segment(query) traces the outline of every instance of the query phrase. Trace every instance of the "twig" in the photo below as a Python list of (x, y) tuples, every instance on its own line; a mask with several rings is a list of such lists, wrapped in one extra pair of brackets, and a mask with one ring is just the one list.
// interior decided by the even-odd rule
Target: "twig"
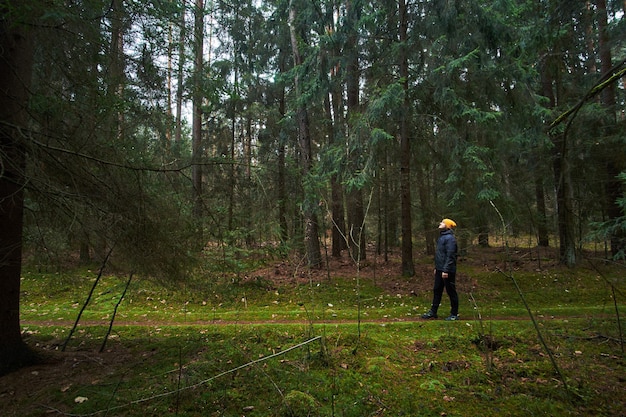
[(101, 353), (104, 351), (107, 341), (112, 329), (118, 308), (124, 298), (127, 291), (132, 281), (133, 273), (131, 273), (125, 287), (123, 292), (115, 305), (114, 309), (109, 325), (108, 329), (104, 337), (103, 342), (99, 351)]
[(277, 357), (285, 354), (291, 351), (307, 345), (322, 338), (321, 336), (317, 336), (303, 342), (271, 355), (260, 358), (223, 372), (194, 384), (171, 391), (166, 392), (148, 397), (131, 401), (125, 404), (103, 410), (99, 410), (88, 414), (74, 414), (64, 413), (57, 409), (52, 407), (48, 407), (50, 410), (69, 417), (88, 417), (110, 412), (111, 411), (121, 409), (133, 405), (141, 404), (146, 402), (165, 397), (185, 391), (185, 390), (194, 389), (206, 384), (226, 375), (236, 372), (240, 370), (257, 364)]
[(572, 393), (569, 388), (563, 374), (562, 373), (551, 350), (548, 346), (546, 342), (535, 318), (516, 280), (512, 274), (508, 274), (508, 275), (498, 268), (496, 268), (498, 272), (502, 273), (509, 278), (513, 282), (518, 293), (526, 309), (536, 331), (539, 339), (544, 349), (547, 353), (549, 357), (553, 367), (559, 376), (559, 378), (563, 384), (566, 392)]
[[(561, 371), (551, 350), (548, 346), (546, 342), (535, 318), (515, 278), (511, 272), (505, 274), (500, 268), (496, 268), (496, 270), (509, 278), (513, 283), (524, 305), (536, 331), (541, 344), (548, 355), (553, 366), (563, 384), (565, 390), (569, 395), (574, 394), (569, 388), (565, 378)], [(510, 261), (508, 246), (508, 242), (506, 239), (506, 225), (503, 216), (491, 200), (490, 203), (498, 215), (502, 223), (503, 229), (503, 241), (505, 245), (507, 260)]]
[(107, 254), (101, 265), (98, 275), (91, 288), (87, 298), (80, 311), (71, 330), (70, 331), (60, 351), (65, 351), (66, 348), (77, 327), (81, 317), (89, 302), (100, 280), (103, 273), (105, 267), (112, 252), (114, 248), (114, 244)]
[(615, 311), (617, 321), (619, 338), (622, 354), (623, 356), (625, 352), (624, 336), (623, 338), (621, 320), (619, 310), (617, 302), (617, 293), (622, 294), (615, 286), (612, 282), (610, 282), (600, 270), (595, 263), (590, 261), (590, 263), (594, 270), (604, 279), (606, 283), (610, 285), (612, 293), (612, 295)]

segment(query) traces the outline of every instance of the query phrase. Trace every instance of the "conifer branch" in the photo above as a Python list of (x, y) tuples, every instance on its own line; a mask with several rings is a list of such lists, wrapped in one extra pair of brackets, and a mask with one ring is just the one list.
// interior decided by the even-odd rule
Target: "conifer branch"
[(616, 65), (601, 77), (599, 81), (592, 87), (576, 105), (560, 115), (548, 126), (547, 130), (549, 132), (565, 121), (570, 119), (569, 125), (578, 112), (583, 106), (606, 88), (618, 80), (626, 75), (626, 59)]

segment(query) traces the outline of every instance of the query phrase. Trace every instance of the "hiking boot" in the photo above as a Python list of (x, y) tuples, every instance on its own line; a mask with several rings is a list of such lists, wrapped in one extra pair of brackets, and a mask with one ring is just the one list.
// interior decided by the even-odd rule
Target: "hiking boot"
[(438, 318), (437, 314), (429, 310), (429, 311), (421, 316), (422, 319), (434, 319)]
[(460, 318), (459, 317), (458, 315), (451, 315), (446, 318), (445, 317), (445, 321), (456, 321)]

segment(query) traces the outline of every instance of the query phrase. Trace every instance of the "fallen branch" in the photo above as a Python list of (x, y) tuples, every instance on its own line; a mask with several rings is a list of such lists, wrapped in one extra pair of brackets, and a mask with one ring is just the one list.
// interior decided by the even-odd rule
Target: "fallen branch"
[(285, 354), (291, 351), (307, 345), (322, 338), (322, 336), (317, 336), (303, 342), (271, 355), (260, 358), (223, 372), (194, 384), (171, 391), (166, 392), (152, 396), (131, 401), (128, 403), (106, 409), (100, 410), (87, 414), (75, 414), (65, 413), (57, 409), (51, 407), (47, 407), (51, 412), (55, 412), (62, 415), (70, 417), (88, 417), (98, 415), (103, 413), (107, 414), (112, 411), (139, 404), (176, 394), (190, 389), (194, 389), (206, 384), (226, 375), (236, 372), (240, 370), (257, 364), (277, 357)]
[(68, 335), (60, 351), (65, 351), (66, 348), (77, 327), (83, 313), (90, 301), (95, 289), (99, 282), (102, 276), (104, 269), (113, 250), (114, 246), (109, 250), (106, 256), (102, 263), (98, 275), (91, 288), (87, 298), (78, 314), (73, 326)]
[[(581, 396), (570, 390), (565, 378), (561, 371), (551, 350), (548, 346), (545, 340), (537, 322), (533, 314), (517, 281), (512, 273), (506, 273), (499, 268), (496, 268), (496, 270), (509, 278), (513, 283), (523, 303), (532, 322), (538, 336), (539, 340), (549, 357), (553, 367), (560, 379), (566, 392), (571, 395), (574, 394), (579, 397)], [(506, 235), (506, 224), (502, 215), (498, 209), (492, 201), (489, 202), (497, 213), (502, 223), (503, 229), (503, 241), (505, 246), (507, 257), (510, 260), (507, 240), (505, 239)]]

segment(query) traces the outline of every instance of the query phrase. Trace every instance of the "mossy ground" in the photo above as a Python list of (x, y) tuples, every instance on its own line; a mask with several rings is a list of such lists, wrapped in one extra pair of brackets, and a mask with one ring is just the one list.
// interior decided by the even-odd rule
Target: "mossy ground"
[[(254, 271), (198, 276), (188, 282), (165, 288), (145, 279), (134, 280), (119, 308), (116, 321), (103, 352), (99, 352), (115, 307), (128, 277), (104, 275), (64, 353), (60, 351), (98, 271), (83, 270), (58, 275), (25, 270), (23, 281), (22, 315), (25, 341), (47, 354), (51, 361), (0, 378), (0, 407), (5, 416), (78, 415), (139, 416), (471, 416), (532, 415), (613, 416), (626, 415), (626, 401), (623, 396), (626, 371), (619, 320), (624, 317), (623, 266), (609, 265), (563, 269), (544, 260), (540, 269), (531, 255), (519, 254), (517, 264), (502, 263), (501, 251), (476, 249), (460, 262), (461, 321), (424, 321), (418, 318), (430, 304), (430, 264), (418, 262), (418, 276), (409, 279), (398, 276), (397, 264), (369, 262), (358, 271), (346, 261), (314, 274), (280, 261)], [(536, 326), (521, 300), (526, 299)]]

